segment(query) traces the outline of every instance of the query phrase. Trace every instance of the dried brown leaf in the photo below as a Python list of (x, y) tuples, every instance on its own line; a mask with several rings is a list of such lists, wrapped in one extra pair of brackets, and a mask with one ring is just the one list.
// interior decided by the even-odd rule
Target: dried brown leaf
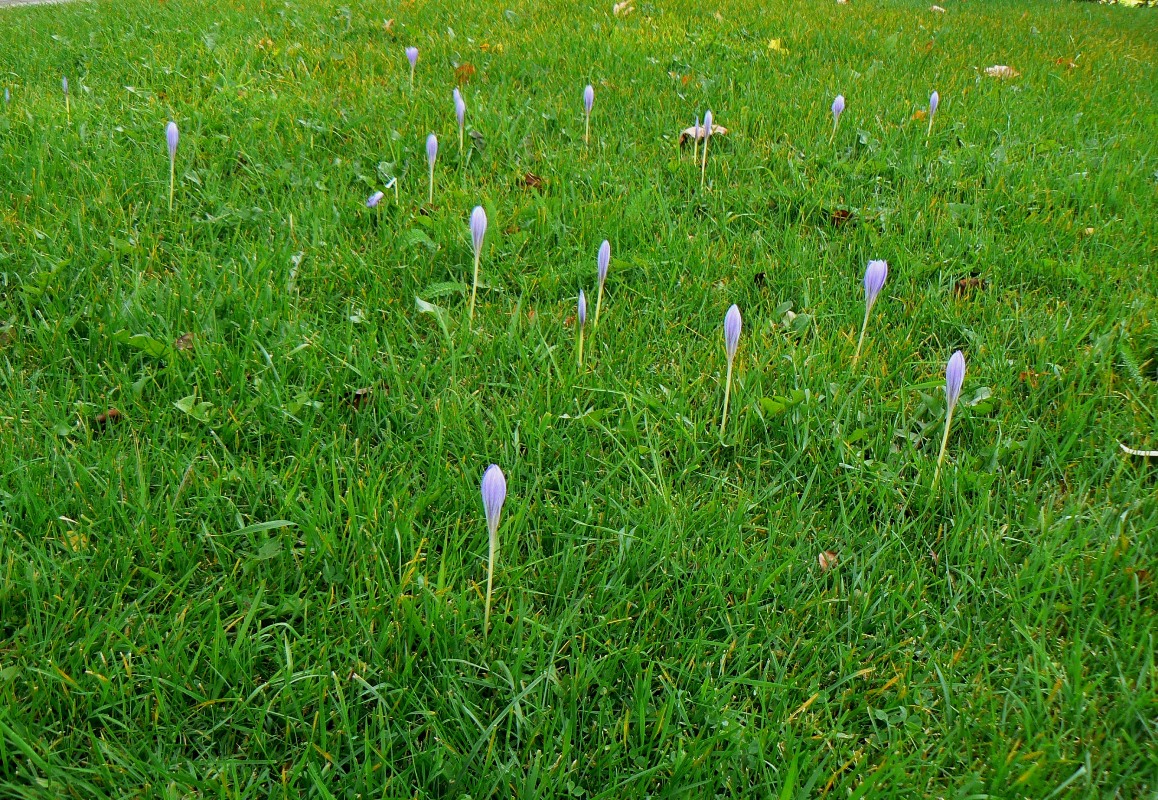
[(353, 391), (348, 397), (348, 402), (355, 410), (359, 410), (366, 406), (369, 402), (373, 391), (373, 387), (365, 387)]
[(95, 416), (93, 420), (94, 427), (99, 428), (104, 428), (112, 425), (122, 420), (124, 416), (120, 410), (114, 407)]
[(1021, 73), (1017, 70), (1007, 65), (994, 65), (985, 69), (985, 72), (988, 76), (1000, 79), (1010, 79), (1019, 77)]
[(189, 351), (193, 349), (194, 343), (194, 334), (190, 332), (184, 334), (176, 339), (174, 342), (174, 349), (181, 351)]
[(477, 72), (476, 67), (469, 62), (464, 62), (455, 68), (455, 80), (460, 85), (467, 83)]
[(523, 188), (532, 189), (537, 189), (542, 188), (545, 183), (543, 179), (532, 172), (527, 171), (521, 179), (520, 182)]
[[(703, 139), (707, 133), (706, 126), (701, 125), (699, 126), (690, 126), (682, 131), (679, 138), (679, 143), (682, 147), (689, 141), (697, 139)], [(722, 126), (713, 123), (711, 133), (712, 137), (724, 135), (728, 133), (727, 129)]]
[(826, 550), (819, 554), (818, 560), (821, 571), (823, 573), (836, 566), (838, 561), (838, 556), (834, 551)]
[(960, 298), (965, 296), (971, 293), (975, 290), (983, 290), (987, 288), (990, 283), (986, 280), (977, 276), (971, 276), (958, 280), (954, 286), (954, 295)]

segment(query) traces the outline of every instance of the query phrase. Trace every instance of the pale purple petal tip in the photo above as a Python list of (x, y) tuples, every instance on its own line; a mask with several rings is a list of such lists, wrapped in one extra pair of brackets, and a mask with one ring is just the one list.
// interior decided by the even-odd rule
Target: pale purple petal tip
[(930, 97), (929, 106), (929, 111), (930, 115), (935, 114), (939, 105), (939, 94), (937, 91), (933, 91)]
[(459, 127), (463, 127), (465, 121), (466, 105), (459, 89), (455, 88), (453, 91), (453, 96), (456, 116)]
[(437, 157), (438, 147), (438, 142), (435, 134), (432, 133), (428, 135), (426, 142), (426, 151), (429, 164), (433, 166)]
[(594, 101), (594, 90), (592, 85), (587, 85), (584, 90), (583, 98), (584, 100), (584, 105), (587, 113), (590, 114), (592, 110)]
[(507, 489), (505, 476), (499, 466), (492, 463), (486, 471), (481, 482), (481, 492), (487, 524), (489, 532), (493, 536), (497, 530), (503, 505), (505, 501)]
[(365, 204), (369, 208), (375, 208), (381, 201), (384, 197), (384, 192), (380, 191), (376, 191), (367, 199)]
[(578, 296), (577, 311), (578, 323), (579, 327), (583, 327), (585, 324), (587, 313), (587, 306), (584, 291), (581, 289)]
[(480, 206), (476, 206), (471, 213), (470, 226), (473, 243), (476, 254), (480, 252), (483, 240), (487, 227), (487, 218), (484, 209)]
[(954, 408), (960, 395), (966, 368), (966, 364), (963, 354), (958, 350), (953, 353), (948, 362), (946, 373), (946, 390), (947, 402), (950, 409)]
[(166, 135), (168, 150), (171, 159), (175, 158), (178, 145), (179, 135), (178, 126), (174, 121), (170, 121), (166, 127)]
[(64, 94), (68, 94), (69, 88), (69, 82), (67, 76), (62, 79), (62, 89)]
[(602, 288), (607, 276), (611, 254), (610, 241), (604, 240), (599, 248), (598, 257), (598, 276), (599, 284)]
[(407, 59), (412, 67), (416, 65), (418, 58), (418, 49), (415, 47), (407, 47), (405, 51)]
[(712, 134), (713, 124), (713, 119), (712, 112), (709, 110), (705, 112), (703, 122), (705, 139), (709, 138)]
[(832, 112), (834, 116), (838, 118), (843, 112), (845, 108), (845, 99), (843, 95), (837, 95), (832, 105)]
[(887, 262), (883, 260), (873, 260), (868, 263), (864, 278), (864, 285), (867, 306), (871, 308), (886, 280), (888, 269)]
[(738, 345), (741, 332), (742, 322), (740, 310), (737, 305), (733, 304), (728, 310), (725, 318), (724, 327), (724, 335), (727, 355), (729, 362), (734, 358)]

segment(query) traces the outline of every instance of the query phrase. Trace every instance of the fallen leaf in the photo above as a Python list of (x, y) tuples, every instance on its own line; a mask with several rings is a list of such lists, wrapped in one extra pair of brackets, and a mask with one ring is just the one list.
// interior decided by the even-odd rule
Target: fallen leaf
[(1084, 236), (1092, 236), (1096, 232), (1094, 227), (1086, 227), (1083, 231)]
[(1145, 568), (1125, 567), (1124, 572), (1127, 577), (1135, 576), (1140, 584), (1144, 584), (1148, 582), (1150, 577), (1150, 572)]
[(1128, 447), (1123, 443), (1119, 443), (1122, 451), (1130, 455), (1141, 457), (1154, 458), (1158, 458), (1158, 450), (1139, 450)]
[(123, 414), (115, 407), (109, 409), (105, 412), (99, 414), (95, 416), (93, 421), (94, 427), (101, 428), (114, 424), (123, 419)]
[(939, 566), (939, 556), (935, 550), (930, 549), (929, 553), (930, 557), (933, 562), (934, 566)]
[[(680, 133), (679, 143), (682, 147), (688, 140), (703, 139), (707, 132), (705, 126), (702, 125), (698, 126), (692, 126), (685, 129)], [(722, 126), (713, 123), (711, 133), (713, 137), (727, 134), (728, 130)]]
[(977, 276), (970, 276), (957, 281), (954, 287), (954, 292), (955, 296), (960, 297), (964, 296), (975, 290), (985, 290), (988, 286), (989, 281)]
[(945, 13), (946, 9), (938, 5), (933, 5), (930, 10), (937, 13)]
[(1026, 370), (1019, 373), (1019, 380), (1023, 383), (1027, 384), (1034, 388), (1038, 386), (1040, 378), (1045, 376), (1046, 373), (1040, 373), (1033, 370)]
[(1018, 70), (1006, 65), (994, 65), (985, 69), (985, 72), (988, 76), (1001, 79), (1009, 79), (1017, 77), (1021, 74)]
[(477, 71), (474, 65), (469, 62), (465, 62), (455, 67), (455, 78), (457, 83), (461, 85), (466, 83), (475, 75)]
[(348, 397), (348, 401), (355, 410), (360, 410), (370, 401), (373, 387), (366, 387), (353, 391)]
[(477, 131), (472, 130), (469, 134), (472, 141), (473, 147), (481, 153), (485, 152), (485, 141), (483, 135)]
[(780, 38), (774, 38), (769, 41), (768, 48), (769, 50), (786, 54), (789, 53), (788, 49), (783, 46)]
[(188, 351), (193, 349), (194, 339), (194, 334), (190, 332), (184, 334), (176, 339), (173, 346), (175, 350), (182, 351)]
[(831, 222), (834, 227), (839, 227), (850, 221), (852, 218), (852, 214), (848, 210), (842, 209), (837, 209), (831, 212)]
[(927, 110), (923, 109), (919, 109), (912, 114), (912, 119), (915, 120), (921, 121), (926, 119), (928, 114)]
[(754, 275), (753, 280), (754, 284), (758, 287), (763, 287), (766, 283), (766, 272), (759, 272)]
[(384, 21), (384, 30), (388, 32), (392, 31), (394, 24), (394, 20), (392, 18)]
[(544, 185), (544, 181), (542, 178), (531, 172), (527, 172), (522, 178), (520, 182), (523, 187), (529, 189), (536, 189), (540, 188)]
[(622, 15), (626, 15), (630, 13), (635, 9), (632, 6), (632, 0), (623, 0), (623, 2), (616, 3), (613, 7), (613, 14), (617, 16)]
[(15, 326), (9, 325), (0, 326), (0, 347), (8, 345), (15, 341), (17, 335)]
[(1060, 66), (1064, 66), (1071, 71), (1077, 67), (1076, 62), (1072, 59), (1065, 57), (1059, 57), (1054, 63)]
[(835, 552), (829, 550), (820, 553), (818, 559), (820, 568), (823, 573), (836, 566), (838, 558)]

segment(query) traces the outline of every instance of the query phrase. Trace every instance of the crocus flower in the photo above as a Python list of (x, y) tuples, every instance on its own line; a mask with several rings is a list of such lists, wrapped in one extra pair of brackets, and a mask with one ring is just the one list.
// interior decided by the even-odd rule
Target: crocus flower
[(436, 135), (432, 133), (428, 135), (426, 142), (426, 150), (429, 167), (429, 202), (433, 203), (434, 179), (434, 170), (438, 149), (438, 143)]
[(66, 76), (62, 78), (62, 88), (66, 103), (66, 117), (70, 122), (69, 84), (68, 79)]
[(862, 348), (868, 321), (872, 308), (886, 279), (888, 270), (887, 262), (883, 260), (873, 260), (868, 263), (863, 281), (866, 301), (865, 314), (862, 329), (853, 361), (854, 366), (857, 362)]
[(413, 90), (415, 70), (418, 59), (418, 49), (415, 47), (406, 47), (405, 53), (410, 65), (410, 88)]
[(456, 87), (453, 91), (453, 98), (458, 126), (460, 149), (460, 159), (464, 148), (464, 132), (466, 109), (466, 105), (459, 89)]
[(578, 296), (577, 309), (578, 345), (578, 364), (582, 368), (583, 358), (584, 330), (587, 312), (586, 300), (583, 290), (581, 289)]
[(963, 354), (958, 350), (953, 353), (948, 362), (946, 370), (946, 419), (942, 441), (937, 463), (933, 485), (937, 484), (950, 433), (952, 419), (956, 405), (959, 399), (966, 369), (966, 364)]
[(69, 92), (69, 82), (66, 76), (62, 78), (62, 87), (63, 93), (67, 96)]
[(594, 99), (594, 90), (592, 85), (587, 85), (584, 90), (583, 96), (585, 111), (585, 144), (589, 144), (590, 118), (593, 107)]
[(929, 107), (929, 122), (927, 136), (931, 134), (931, 130), (933, 125), (934, 117), (939, 105), (939, 93), (934, 90), (930, 96)]
[(726, 313), (724, 324), (724, 334), (727, 362), (727, 371), (725, 395), (721, 424), (721, 437), (725, 431), (730, 395), (730, 388), (732, 377), (734, 359), (738, 346), (742, 325), (741, 313), (737, 305), (733, 304)]
[(834, 120), (833, 132), (830, 141), (834, 138), (839, 122), (840, 117), (845, 108), (845, 100), (844, 96), (838, 94), (834, 100), (832, 106), (832, 112)]
[(489, 619), (491, 603), (495, 559), (498, 543), (497, 534), (502, 509), (506, 496), (506, 481), (502, 470), (496, 465), (492, 463), (485, 472), (481, 484), (481, 492), (488, 531), (488, 559), (487, 586), (484, 619), (484, 637), (489, 627)]
[(380, 191), (376, 191), (366, 200), (365, 204), (367, 208), (375, 208), (381, 201), (384, 197), (384, 192)]
[(599, 248), (598, 257), (598, 282), (597, 303), (595, 313), (594, 326), (596, 330), (597, 328), (600, 315), (601, 303), (609, 266), (611, 253), (610, 245), (609, 241), (604, 240)]
[(712, 112), (709, 110), (704, 113), (704, 148), (702, 156), (701, 171), (701, 188), (705, 185), (706, 164), (708, 153), (708, 148), (712, 131), (713, 123)]
[(476, 300), (481, 249), (487, 226), (487, 219), (484, 209), (480, 206), (476, 206), (471, 213), (470, 226), (474, 250), (474, 267), (469, 316), (469, 320), (473, 321), (473, 317)]
[(170, 121), (166, 127), (166, 138), (170, 161), (170, 181), (169, 208), (171, 212), (173, 207), (175, 183), (175, 160), (179, 137), (178, 125), (173, 121)]

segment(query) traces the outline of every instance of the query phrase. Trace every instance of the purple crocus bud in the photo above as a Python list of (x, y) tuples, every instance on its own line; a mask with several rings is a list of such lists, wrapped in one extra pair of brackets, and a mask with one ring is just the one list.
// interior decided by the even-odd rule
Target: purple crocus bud
[(585, 109), (588, 115), (592, 112), (594, 100), (594, 90), (592, 85), (587, 85), (584, 90), (583, 97)]
[(384, 192), (380, 191), (375, 191), (366, 201), (366, 207), (371, 208), (375, 208), (381, 201), (384, 197)]
[(727, 357), (730, 364), (733, 359), (738, 347), (742, 324), (741, 314), (737, 305), (733, 304), (727, 311), (724, 324), (724, 333)]
[(604, 240), (600, 247), (598, 255), (598, 279), (600, 288), (604, 285), (608, 271), (611, 253), (609, 241)]
[(937, 91), (933, 91), (930, 97), (929, 106), (929, 111), (930, 117), (935, 114), (939, 105), (939, 95)]
[(839, 119), (839, 117), (843, 112), (845, 108), (845, 99), (843, 95), (837, 95), (832, 104), (832, 113), (835, 119)]
[(496, 535), (507, 490), (505, 477), (498, 465), (491, 464), (486, 471), (481, 482), (481, 492), (489, 534), (493, 539)]
[(871, 309), (886, 279), (888, 270), (887, 262), (883, 260), (873, 260), (868, 263), (864, 278), (864, 286), (866, 297), (866, 308)]
[(470, 224), (471, 233), (476, 257), (480, 253), (487, 226), (487, 218), (484, 209), (480, 206), (476, 206), (473, 210), (471, 215)]
[(62, 77), (62, 89), (64, 94), (67, 95), (69, 91), (69, 82), (67, 77)]
[(704, 128), (705, 146), (712, 133), (713, 123), (712, 112), (709, 110), (705, 112), (703, 122)]
[(466, 105), (459, 89), (455, 88), (453, 91), (453, 96), (456, 116), (459, 128), (462, 128), (465, 121)]
[(437, 157), (438, 147), (438, 143), (436, 135), (432, 133), (428, 135), (426, 142), (426, 150), (428, 162), (433, 169)]
[(6, 87), (4, 91), (4, 101), (6, 105), (10, 103), (10, 90)]
[(418, 59), (418, 49), (415, 47), (407, 47), (405, 52), (412, 69), (415, 67)]
[(958, 350), (953, 353), (948, 362), (946, 373), (946, 395), (948, 407), (951, 413), (959, 398), (966, 369), (966, 364), (962, 353)]
[(175, 159), (178, 144), (179, 136), (178, 126), (174, 121), (170, 121), (166, 127), (166, 136), (169, 155), (171, 160)]
[(587, 313), (587, 306), (584, 291), (581, 289), (578, 296), (577, 313), (578, 324), (581, 329), (585, 324)]

